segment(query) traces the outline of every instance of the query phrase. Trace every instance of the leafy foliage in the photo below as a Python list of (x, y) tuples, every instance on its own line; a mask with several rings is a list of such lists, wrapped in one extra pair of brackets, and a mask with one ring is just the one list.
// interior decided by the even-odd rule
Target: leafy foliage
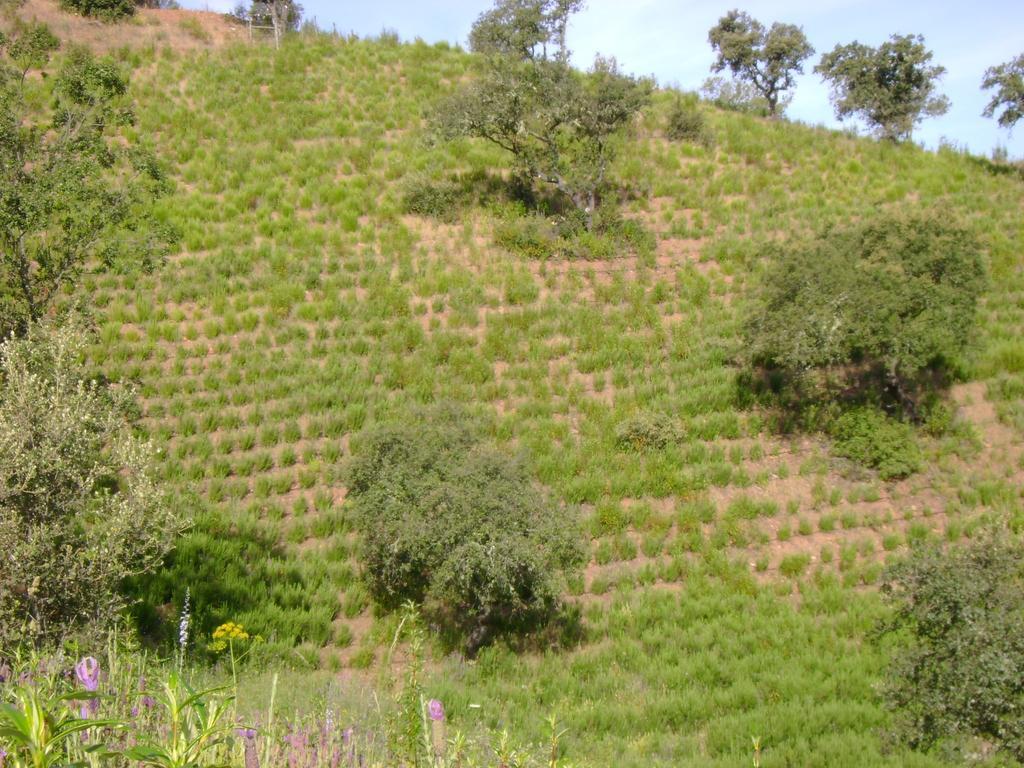
[[(478, 20), (470, 37), (475, 50), (486, 55), (486, 69), (480, 77), (439, 106), (434, 118), (435, 130), (447, 139), (463, 136), (482, 138), (512, 154), (516, 175), (530, 183), (537, 181), (553, 185), (572, 205), (586, 213), (588, 228), (609, 184), (608, 171), (617, 149), (617, 138), (648, 101), (652, 83), (623, 74), (614, 59), (597, 56), (591, 71), (584, 75), (570, 68), (564, 43), (564, 27), (568, 14), (580, 4), (573, 2), (522, 2), (503, 0)], [(549, 44), (556, 50), (548, 56)]]
[(565, 33), (570, 15), (583, 7), (583, 0), (497, 0), (494, 7), (480, 15), (471, 29), (469, 42), (472, 51), (492, 55), (509, 56), (519, 60), (547, 58), (549, 44), (553, 47), (553, 56), (564, 62), (568, 60), (568, 51), (565, 44)]
[(162, 689), (155, 698), (156, 704), (164, 709), (169, 727), (167, 735), (161, 740), (153, 740), (134, 746), (126, 752), (126, 756), (142, 765), (154, 768), (191, 768), (208, 760), (221, 744), (232, 742), (232, 727), (226, 716), (235, 697), (222, 695), (223, 689), (196, 690), (181, 678), (179, 673), (171, 672), (162, 684)]
[(743, 11), (731, 10), (709, 31), (708, 39), (717, 56), (711, 71), (720, 72), (728, 68), (734, 76), (751, 84), (766, 101), (769, 116), (778, 116), (780, 94), (793, 88), (795, 84), (795, 75), (803, 72), (803, 62), (815, 52), (799, 26), (775, 22), (769, 29)]
[(87, 16), (96, 17), (106, 21), (115, 21), (134, 14), (137, 3), (133, 0), (61, 0), (61, 6), (66, 9)]
[(943, 115), (949, 110), (950, 102), (946, 97), (936, 93), (938, 79), (946, 72), (944, 67), (930, 64), (934, 54), (924, 46), (923, 36), (895, 35), (876, 49), (857, 42), (837, 46), (830, 52), (825, 54), (815, 69), (831, 86), (836, 117), (842, 120), (854, 115), (860, 115), (882, 138), (893, 141), (909, 139), (915, 125), (927, 117)]
[(461, 205), (464, 192), (460, 184), (450, 179), (436, 179), (424, 174), (413, 174), (402, 184), (402, 197), (403, 207), (406, 212), (450, 221), (455, 218)]
[(670, 418), (663, 414), (649, 414), (644, 413), (635, 415), (618, 426), (615, 434), (616, 442), (620, 448), (639, 451), (663, 448), (679, 440), (681, 436), (681, 431), (676, 423)]
[(1024, 552), (1019, 541), (1006, 531), (994, 531), (962, 546), (946, 550), (934, 545), (922, 548), (887, 573), (883, 590), (896, 612), (884, 629), (906, 642), (890, 666), (885, 694), (888, 705), (897, 713), (893, 736), (917, 748), (928, 748), (946, 739), (981, 738), (1020, 761), (1024, 757), (1024, 684), (1019, 671), (1024, 667)]
[(881, 478), (887, 480), (903, 478), (919, 470), (922, 462), (922, 456), (915, 440), (912, 427), (888, 417), (874, 408), (862, 407), (850, 410), (837, 418), (830, 430), (834, 439), (834, 452), (868, 467), (877, 469)]
[(88, 625), (110, 625), (126, 602), (120, 590), (124, 578), (155, 568), (183, 523), (170, 511), (151, 467), (152, 449), (131, 434), (127, 415), (131, 408), (129, 392), (105, 387), (87, 377), (81, 363), (87, 339), (74, 326), (56, 330), (34, 326), (25, 339), (10, 339), (0, 349), (3, 388), (0, 392), (0, 548), (4, 553), (4, 567), (0, 574), (0, 642), (56, 640)]
[(284, 31), (297, 31), (301, 23), (304, 10), (302, 5), (292, 0), (257, 0), (248, 4), (239, 3), (231, 13), (231, 17), (241, 23), (251, 23), (256, 26), (275, 28), (276, 35)]
[(997, 122), (1001, 127), (1012, 128), (1024, 115), (1024, 53), (1010, 61), (987, 69), (982, 84), (982, 90), (997, 89), (982, 114), (987, 117), (993, 117), (997, 111), (1002, 110)]
[(713, 142), (703, 114), (695, 104), (684, 102), (682, 98), (677, 97), (668, 115), (667, 136), (674, 141), (687, 141), (707, 146)]
[(853, 226), (827, 230), (813, 242), (777, 255), (770, 265), (745, 325), (748, 358), (756, 367), (782, 372), (794, 385), (813, 384), (813, 376), (832, 376), (840, 386), (874, 390), (875, 396), (895, 396), (897, 403), (913, 413), (920, 393), (930, 391), (963, 352), (974, 324), (978, 299), (985, 284), (984, 269), (977, 242), (967, 231), (934, 214), (893, 214), (881, 214)]
[(373, 597), (385, 607), (394, 608), (408, 600), (423, 604), (427, 614), (442, 626), (454, 628), (472, 654), (499, 631), (531, 627), (551, 617), (559, 603), (559, 574), (580, 564), (583, 555), (572, 511), (552, 505), (531, 482), (523, 464), (484, 442), (476, 426), (457, 410), (427, 411), (413, 423), (381, 427), (369, 434), (350, 471), (349, 485), (363, 539), (362, 560)]
[(99, 743), (83, 750), (81, 743), (82, 736), (90, 731), (98, 731), (117, 724), (112, 721), (76, 716), (72, 705), (83, 700), (82, 692), (72, 692), (50, 696), (36, 687), (18, 686), (8, 702), (0, 699), (0, 750), (5, 764), (9, 763), (16, 768), (55, 768), (69, 763), (68, 758), (88, 756), (97, 761), (110, 756), (111, 752)]
[(51, 110), (40, 110), (27, 73), (45, 67), (58, 42), (42, 24), (24, 27), (6, 43), (6, 57), (0, 61), (0, 332), (20, 332), (53, 309), (64, 290), (74, 286), (86, 268), (132, 264), (149, 268), (165, 254), (173, 233), (155, 220), (151, 207), (152, 200), (170, 189), (163, 170), (150, 153), (125, 141), (118, 130), (134, 121), (127, 95), (128, 80), (114, 60), (97, 58), (83, 49), (71, 50), (53, 81)]
[[(769, 116), (768, 104), (755, 87), (747, 81), (722, 76), (708, 77), (701, 86), (701, 92), (702, 96), (719, 108), (741, 113), (755, 114), (761, 116)], [(778, 109), (783, 112), (793, 97), (791, 93), (780, 94)]]

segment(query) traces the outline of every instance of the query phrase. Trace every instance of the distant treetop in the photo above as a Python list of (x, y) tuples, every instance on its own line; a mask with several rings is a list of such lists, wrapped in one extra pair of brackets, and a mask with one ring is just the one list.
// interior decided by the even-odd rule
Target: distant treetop
[(1002, 110), (998, 118), (998, 125), (1011, 129), (1024, 114), (1024, 53), (1010, 61), (988, 69), (982, 83), (982, 90), (997, 89), (983, 112), (984, 117), (993, 117), (997, 111)]
[(790, 24), (775, 23), (768, 29), (744, 12), (732, 10), (720, 19), (717, 25), (709, 31), (708, 40), (718, 55), (711, 71), (720, 72), (728, 68), (734, 76), (752, 85), (767, 102), (769, 115), (777, 117), (780, 94), (795, 87), (795, 75), (803, 72), (803, 62), (815, 52), (800, 27)]
[(890, 40), (875, 48), (856, 42), (837, 46), (823, 57), (815, 69), (831, 86), (836, 117), (841, 120), (856, 115), (861, 116), (881, 138), (893, 141), (909, 139), (915, 126), (927, 117), (945, 114), (950, 106), (949, 100), (937, 92), (937, 81), (946, 71), (944, 67), (931, 64), (933, 53), (925, 47), (923, 37), (911, 35), (892, 35)]

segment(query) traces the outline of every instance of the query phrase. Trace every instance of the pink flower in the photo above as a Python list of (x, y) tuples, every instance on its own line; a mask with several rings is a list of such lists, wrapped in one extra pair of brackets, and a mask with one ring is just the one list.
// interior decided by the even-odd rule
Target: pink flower
[(442, 702), (436, 699), (431, 699), (428, 703), (428, 714), (431, 720), (436, 722), (445, 720), (445, 714)]

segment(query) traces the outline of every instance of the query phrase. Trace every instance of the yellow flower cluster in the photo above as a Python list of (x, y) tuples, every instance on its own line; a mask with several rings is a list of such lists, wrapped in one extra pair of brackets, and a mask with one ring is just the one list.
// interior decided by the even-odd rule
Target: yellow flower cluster
[(215, 653), (218, 653), (228, 648), (230, 642), (240, 642), (252, 639), (257, 642), (263, 639), (259, 636), (252, 638), (246, 630), (243, 625), (229, 621), (216, 628), (212, 634), (212, 641), (208, 644), (207, 648)]
[(212, 634), (214, 640), (247, 640), (251, 637), (245, 630), (242, 625), (229, 621), (216, 628)]

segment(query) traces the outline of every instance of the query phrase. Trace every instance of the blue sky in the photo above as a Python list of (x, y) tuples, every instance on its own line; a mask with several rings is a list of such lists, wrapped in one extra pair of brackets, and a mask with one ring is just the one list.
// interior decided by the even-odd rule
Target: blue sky
[[(948, 68), (940, 89), (953, 101), (946, 116), (927, 120), (915, 131), (914, 139), (934, 148), (942, 136), (984, 155), (998, 145), (1007, 147), (1012, 157), (1024, 157), (1024, 123), (1012, 134), (998, 127), (995, 120), (980, 117), (988, 97), (978, 88), (986, 68), (1024, 53), (1024, 2), (1009, 0), (757, 0), (588, 0), (586, 8), (573, 19), (568, 39), (577, 65), (586, 66), (597, 52), (615, 56), (628, 72), (655, 76), (659, 82), (696, 90), (708, 75), (713, 56), (706, 40), (707, 31), (727, 10), (738, 6), (763, 22), (782, 21), (801, 25), (818, 52), (806, 68), (809, 72), (821, 53), (839, 44), (855, 40), (875, 46), (892, 34), (922, 34), (935, 54), (935, 62)], [(307, 17), (314, 17), (322, 28), (373, 36), (384, 28), (397, 30), (403, 39), (445, 40), (464, 44), (474, 18), (491, 5), (490, 0), (374, 0), (303, 0)], [(801, 121), (836, 126), (826, 87), (814, 74), (805, 74), (799, 81), (787, 116)], [(228, 11), (237, 0), (182, 0), (186, 7)]]

